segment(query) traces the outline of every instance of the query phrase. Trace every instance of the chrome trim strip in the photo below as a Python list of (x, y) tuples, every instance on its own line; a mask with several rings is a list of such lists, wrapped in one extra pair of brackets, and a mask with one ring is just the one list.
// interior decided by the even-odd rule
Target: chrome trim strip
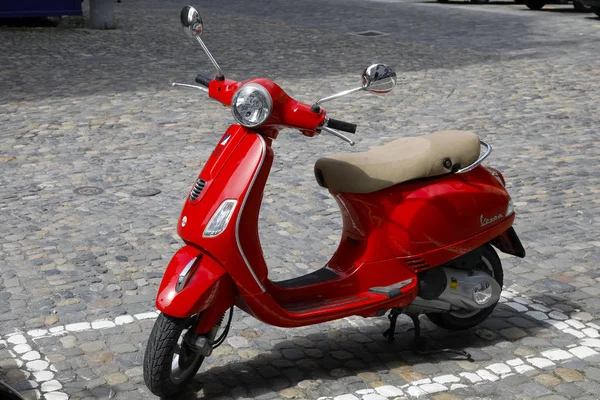
[(248, 269), (251, 273), (257, 284), (263, 293), (265, 292), (265, 288), (259, 280), (249, 263), (249, 262), (241, 246), (239, 235), (239, 227), (241, 216), (245, 206), (247, 200), (255, 182), (262, 168), (266, 154), (266, 144), (264, 138), (259, 134), (257, 134), (261, 141), (262, 147), (262, 154), (260, 162), (255, 174), (250, 184), (246, 194), (239, 210), (237, 218), (235, 232), (238, 249)]
[(492, 146), (488, 143), (481, 140), (480, 139), (480, 144), (486, 147), (486, 149), (482, 155), (473, 163), (464, 168), (458, 170), (454, 173), (464, 173), (468, 172), (472, 170), (483, 162), (490, 154), (492, 150)]
[(180, 274), (178, 278), (178, 281), (176, 285), (176, 291), (179, 292), (184, 288), (184, 284), (187, 277), (192, 267), (196, 261), (198, 257), (196, 257), (190, 261), (184, 268)]

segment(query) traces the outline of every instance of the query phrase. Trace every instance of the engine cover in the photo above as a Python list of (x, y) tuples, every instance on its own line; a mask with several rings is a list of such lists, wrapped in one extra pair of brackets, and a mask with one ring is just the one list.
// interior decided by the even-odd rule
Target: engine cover
[[(429, 297), (425, 299), (419, 295), (424, 301), (420, 301), (418, 305), (425, 306), (428, 301), (432, 301), (432, 308), (440, 309), (439, 302), (445, 302), (456, 308), (472, 310), (486, 308), (498, 302), (502, 290), (500, 286), (491, 275), (483, 271), (475, 270), (469, 270), (445, 267), (439, 267), (445, 275), (445, 283), (440, 278), (440, 272), (433, 274), (429, 274), (424, 277), (423, 287), (429, 287), (436, 286), (441, 283), (446, 286), (436, 298)], [(429, 282), (427, 281), (436, 278), (436, 282)]]

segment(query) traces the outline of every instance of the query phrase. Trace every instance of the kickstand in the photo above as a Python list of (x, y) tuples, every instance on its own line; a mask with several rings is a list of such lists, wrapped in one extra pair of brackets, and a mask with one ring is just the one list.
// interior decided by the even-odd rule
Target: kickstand
[[(471, 354), (465, 351), (446, 348), (437, 350), (422, 350), (425, 343), (425, 341), (421, 336), (421, 329), (420, 324), (419, 315), (412, 314), (409, 315), (413, 322), (414, 326), (414, 352), (419, 355), (429, 355), (445, 353), (449, 353), (458, 355), (466, 357), (468, 361), (474, 362), (474, 360), (471, 355)], [(391, 320), (391, 314), (390, 317)]]
[(389, 312), (388, 318), (390, 321), (390, 326), (383, 334), (384, 337), (389, 341), (394, 341), (395, 330), (396, 328), (396, 323), (398, 318), (401, 313), (400, 311), (393, 309)]

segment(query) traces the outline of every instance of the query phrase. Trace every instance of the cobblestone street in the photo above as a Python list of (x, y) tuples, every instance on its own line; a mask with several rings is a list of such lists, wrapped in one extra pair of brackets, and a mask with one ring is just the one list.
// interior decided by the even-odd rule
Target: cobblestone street
[[(528, 255), (523, 259), (503, 255), (504, 287), (501, 303), (484, 323), (466, 332), (446, 332), (422, 316), (423, 335), (430, 347), (464, 349), (473, 355), (474, 363), (451, 355), (416, 355), (412, 350), (412, 323), (408, 317), (400, 317), (396, 342), (387, 342), (382, 335), (389, 323), (387, 318), (350, 318), (305, 328), (283, 329), (268, 326), (236, 309), (229, 338), (204, 363), (184, 399), (436, 399), (600, 399), (600, 41), (600, 17), (573, 12), (573, 5), (553, 5), (536, 12), (511, 2), (441, 4), (427, 0), (199, 1), (194, 2), (204, 20), (203, 38), (227, 76), (240, 81), (261, 75), (275, 81), (296, 99), (308, 103), (335, 92), (357, 86), (363, 68), (376, 61), (391, 64), (398, 74), (398, 87), (388, 95), (357, 94), (326, 104), (329, 116), (359, 124), (353, 148), (325, 133), (310, 139), (288, 129), (274, 143), (275, 159), (261, 210), (260, 236), (272, 281), (293, 278), (321, 268), (337, 248), (342, 224), (336, 202), (314, 181), (313, 164), (322, 155), (368, 149), (394, 139), (448, 129), (471, 130), (495, 147), (485, 164), (503, 172), (517, 211), (515, 226)], [(196, 72), (215, 73), (199, 45), (182, 32), (178, 13), (187, 2), (175, 0), (125, 0), (114, 5), (119, 28), (109, 32), (66, 26), (33, 28), (0, 26), (0, 378), (22, 392), (27, 399), (152, 399), (141, 374), (144, 349), (156, 316), (154, 299), (165, 267), (182, 242), (176, 234), (177, 218), (192, 183), (232, 118), (231, 113), (199, 91), (170, 87), (171, 82), (193, 83)], [(383, 36), (357, 36), (363, 31), (380, 31)]]

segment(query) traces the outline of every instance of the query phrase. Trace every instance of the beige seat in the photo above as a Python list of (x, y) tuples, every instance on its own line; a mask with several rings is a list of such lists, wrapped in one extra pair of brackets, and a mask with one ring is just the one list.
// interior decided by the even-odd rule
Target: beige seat
[(375, 147), (365, 152), (333, 155), (320, 158), (315, 165), (315, 173), (317, 180), (321, 186), (326, 187), (335, 192), (366, 193), (374, 192), (404, 182), (416, 179), (436, 176), (448, 173), (459, 168), (465, 167), (477, 160), (480, 153), (480, 145), (478, 136), (472, 132), (448, 130), (422, 136), (397, 139), (382, 146)]

